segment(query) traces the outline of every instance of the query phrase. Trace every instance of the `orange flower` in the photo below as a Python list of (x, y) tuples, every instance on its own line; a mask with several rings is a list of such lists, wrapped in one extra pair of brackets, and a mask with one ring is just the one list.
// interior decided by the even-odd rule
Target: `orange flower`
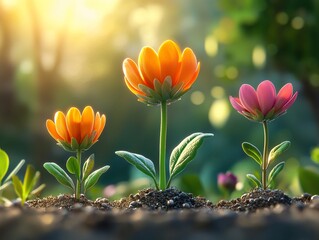
[(48, 131), (53, 138), (65, 149), (71, 151), (86, 150), (90, 147), (97, 141), (103, 130), (106, 122), (106, 118), (103, 113), (101, 117), (98, 111), (94, 118), (94, 112), (91, 106), (86, 106), (82, 113), (78, 109), (74, 107), (70, 108), (65, 117), (63, 112), (59, 111), (55, 113), (54, 122), (49, 118), (46, 122), (46, 126)]
[(169, 103), (178, 100), (182, 95), (188, 91), (197, 78), (200, 68), (200, 63), (198, 63), (195, 55), (190, 48), (185, 48), (181, 54), (181, 51), (177, 44), (171, 40), (166, 40), (160, 47), (158, 53), (150, 47), (143, 47), (139, 55), (138, 66), (133, 60), (128, 58), (123, 61), (123, 70), (125, 77), (125, 82), (128, 88), (137, 96), (139, 101), (149, 104), (154, 105), (160, 104), (164, 102)]

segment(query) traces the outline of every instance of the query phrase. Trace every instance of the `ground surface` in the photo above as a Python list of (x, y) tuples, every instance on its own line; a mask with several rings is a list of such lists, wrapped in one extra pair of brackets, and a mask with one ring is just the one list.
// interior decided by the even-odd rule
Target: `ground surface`
[(112, 202), (102, 198), (92, 201), (88, 200), (82, 196), (80, 201), (76, 202), (71, 196), (63, 195), (28, 201), (28, 207), (21, 208), (18, 204), (10, 207), (0, 207), (0, 227), (1, 239), (79, 239), (115, 239), (231, 239), (268, 239), (319, 239), (319, 202), (318, 197), (307, 194), (297, 198), (291, 198), (279, 190), (271, 191), (255, 190), (231, 201), (223, 201), (213, 204), (205, 199), (171, 188), (164, 191), (155, 191), (151, 189), (147, 189), (118, 201)]

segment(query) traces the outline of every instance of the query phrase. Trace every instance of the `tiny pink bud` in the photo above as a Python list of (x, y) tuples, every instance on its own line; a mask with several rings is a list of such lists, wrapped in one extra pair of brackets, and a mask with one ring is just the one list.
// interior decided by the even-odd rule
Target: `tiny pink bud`
[(219, 173), (218, 176), (218, 186), (222, 189), (224, 189), (230, 192), (232, 192), (236, 189), (236, 185), (238, 181), (237, 177), (232, 173), (231, 172), (228, 172), (224, 173)]

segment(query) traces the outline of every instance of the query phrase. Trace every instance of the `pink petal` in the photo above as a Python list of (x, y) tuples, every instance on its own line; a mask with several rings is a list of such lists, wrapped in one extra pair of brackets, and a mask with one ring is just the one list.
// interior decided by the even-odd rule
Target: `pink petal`
[(242, 111), (246, 110), (241, 104), (239, 98), (235, 98), (231, 96), (230, 95), (229, 99), (234, 109), (238, 111), (238, 112), (242, 112)]
[(281, 109), (291, 98), (293, 91), (293, 87), (291, 83), (288, 83), (282, 87), (279, 92), (276, 98), (275, 109), (281, 111)]
[(272, 109), (276, 101), (276, 90), (272, 82), (268, 80), (265, 80), (258, 85), (257, 90), (257, 96), (261, 112), (262, 112), (264, 116), (266, 116), (268, 112)]
[(298, 92), (295, 92), (294, 94), (288, 101), (280, 110), (279, 113), (283, 113), (284, 112), (289, 108), (291, 107), (291, 106), (295, 101), (298, 95)]
[(239, 96), (241, 104), (242, 102), (243, 107), (247, 109), (250, 113), (254, 114), (256, 109), (259, 109), (259, 106), (256, 92), (254, 88), (250, 85), (248, 84), (244, 84), (240, 87), (239, 92)]

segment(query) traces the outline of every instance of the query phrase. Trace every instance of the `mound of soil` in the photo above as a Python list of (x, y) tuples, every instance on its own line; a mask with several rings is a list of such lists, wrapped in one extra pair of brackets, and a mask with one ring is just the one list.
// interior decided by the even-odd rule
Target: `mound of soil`
[(52, 239), (56, 240), (63, 239), (75, 239), (79, 240), (86, 239), (160, 239), (234, 239), (238, 240), (247, 239), (273, 240), (282, 239), (298, 240), (303, 239), (319, 239), (319, 196), (312, 196), (306, 193), (297, 198), (291, 198), (279, 190), (265, 190), (256, 189), (236, 199), (229, 201), (220, 201), (214, 205), (204, 198), (195, 197), (188, 193), (184, 193), (174, 188), (161, 191), (150, 189), (144, 190), (117, 201), (111, 202), (106, 199), (101, 198), (91, 201), (82, 196), (79, 201), (75, 201), (73, 196), (63, 195), (28, 201), (26, 208), (15, 204), (10, 207), (0, 206), (0, 225), (1, 239)]

